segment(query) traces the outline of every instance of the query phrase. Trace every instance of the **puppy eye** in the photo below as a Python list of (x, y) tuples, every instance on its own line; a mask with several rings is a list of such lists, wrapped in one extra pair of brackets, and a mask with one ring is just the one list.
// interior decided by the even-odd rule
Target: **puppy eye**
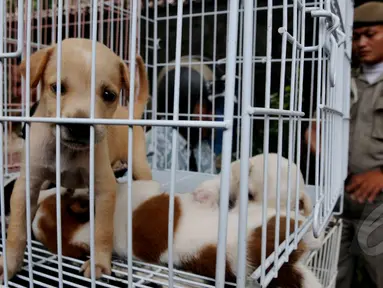
[[(57, 94), (57, 85), (56, 83), (52, 83), (50, 87), (52, 92), (56, 94)], [(61, 83), (60, 91), (61, 95), (65, 94), (66, 92), (65, 85), (64, 87), (63, 83)]]
[(116, 94), (106, 89), (104, 89), (103, 96), (104, 101), (108, 102), (112, 102), (115, 101), (116, 97), (117, 97)]

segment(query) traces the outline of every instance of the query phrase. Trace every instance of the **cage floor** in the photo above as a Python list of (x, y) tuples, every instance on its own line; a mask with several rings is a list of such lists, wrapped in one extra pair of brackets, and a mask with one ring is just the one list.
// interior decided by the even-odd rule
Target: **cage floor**
[[(333, 287), (337, 273), (336, 264), (332, 262), (329, 255), (334, 253), (333, 249), (328, 249), (333, 245), (339, 242), (340, 233), (339, 229), (341, 229), (339, 222), (331, 222), (326, 231), (326, 236), (321, 249), (317, 251), (313, 251), (304, 261), (318, 278), (324, 288)], [(57, 255), (51, 253), (37, 241), (32, 240), (33, 287), (47, 287), (51, 288), (59, 287), (60, 280), (59, 275)], [(167, 267), (157, 265), (153, 265), (133, 260), (133, 287), (168, 287), (168, 271)], [(84, 261), (68, 257), (62, 257), (62, 275), (63, 287), (90, 287), (91, 283), (90, 279), (84, 277), (80, 272), (80, 268)], [(95, 287), (127, 287), (129, 283), (128, 280), (128, 268), (126, 260), (114, 257), (112, 265), (112, 275), (103, 277), (95, 282)], [(174, 269), (173, 285), (175, 288), (196, 287), (215, 287), (214, 283), (214, 279), (208, 278)], [(31, 281), (29, 276), (28, 255), (28, 251), (26, 248), (23, 268), (12, 280), (8, 282), (8, 287), (28, 287)], [(233, 283), (226, 283), (226, 287), (232, 287), (237, 286)], [(0, 255), (2, 251), (2, 245), (0, 245)]]
[[(58, 267), (58, 260), (57, 256), (49, 252), (38, 241), (32, 240), (32, 249), (33, 281), (34, 287), (59, 287), (60, 279)], [(133, 282), (135, 287), (168, 287), (168, 269), (164, 266), (153, 265), (137, 261), (133, 261)], [(63, 287), (90, 287), (91, 280), (82, 276), (80, 272), (80, 268), (84, 261), (67, 257), (62, 257), (62, 275)], [(127, 287), (129, 283), (128, 278), (128, 268), (126, 260), (113, 257), (112, 276), (104, 276), (100, 279), (96, 281), (96, 287)], [(214, 279), (208, 278), (174, 269), (173, 286), (178, 288), (185, 287), (215, 287), (215, 283)], [(212, 177), (212, 175), (206, 174), (178, 171), (176, 177), (175, 193), (187, 193), (192, 191), (203, 181)], [(22, 271), (17, 274), (8, 284), (9, 287), (25, 287), (29, 286), (30, 281), (28, 261), (28, 250), (26, 249)], [(153, 179), (159, 181), (163, 191), (169, 191), (170, 187), (170, 171), (159, 171), (153, 170)], [(312, 189), (308, 186), (308, 191), (311, 197), (313, 197)], [(235, 283), (227, 283), (227, 287), (234, 287)], [(117, 179), (121, 182), (127, 181), (125, 177)], [(0, 245), (0, 255), (2, 252), (2, 245)]]
[[(54, 288), (59, 287), (59, 275), (57, 255), (51, 253), (44, 248), (40, 242), (32, 240), (32, 247), (33, 283), (35, 287), (50, 287)], [(139, 261), (133, 261), (133, 283), (135, 287), (168, 287), (168, 270), (166, 267), (144, 263)], [(80, 272), (80, 268), (84, 261), (73, 258), (66, 257), (62, 257), (62, 273), (63, 287), (90, 287), (91, 283), (91, 279), (85, 278)], [(128, 268), (126, 260), (120, 259), (114, 257), (112, 267), (112, 276), (104, 276), (100, 279), (96, 281), (96, 287), (128, 287)], [(175, 269), (174, 272), (174, 287), (214, 287), (214, 279), (203, 277)], [(12, 280), (8, 282), (8, 287), (28, 287), (30, 280), (28, 265), (28, 250), (26, 248), (23, 268)], [(236, 286), (232, 283), (227, 283), (228, 287)]]

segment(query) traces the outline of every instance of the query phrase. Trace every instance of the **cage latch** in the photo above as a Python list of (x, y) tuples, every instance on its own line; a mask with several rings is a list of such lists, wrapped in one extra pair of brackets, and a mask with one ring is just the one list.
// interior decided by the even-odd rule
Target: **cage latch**
[[(336, 54), (338, 46), (344, 42), (344, 37), (343, 33), (337, 31), (337, 29), (340, 25), (340, 20), (338, 16), (331, 12), (326, 10), (320, 9), (312, 10), (311, 13), (312, 17), (324, 17), (327, 21), (328, 27), (326, 27), (324, 35), (319, 34), (319, 37), (324, 37), (324, 41), (322, 41), (322, 46), (324, 50), (330, 61), (329, 66), (329, 74), (330, 86), (333, 87), (335, 86), (336, 78)], [(338, 45), (336, 37), (341, 38)], [(321, 25), (326, 25), (324, 21), (320, 21), (320, 23), (324, 23)], [(336, 36), (335, 38), (334, 33)]]

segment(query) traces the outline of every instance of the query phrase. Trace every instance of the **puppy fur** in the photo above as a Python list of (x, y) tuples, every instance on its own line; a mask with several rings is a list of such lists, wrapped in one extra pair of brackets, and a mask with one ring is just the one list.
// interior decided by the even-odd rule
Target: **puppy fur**
[[(218, 211), (208, 209), (194, 200), (192, 194), (175, 194), (174, 205), (174, 237), (173, 256), (174, 266), (182, 270), (213, 278), (215, 277), (215, 268), (219, 215)], [(133, 181), (132, 188), (132, 216), (133, 258), (153, 264), (168, 264), (168, 223), (169, 194), (160, 192), (160, 186), (156, 181)], [(76, 190), (73, 196), (68, 197), (62, 196), (61, 217), (67, 222), (62, 226), (63, 244), (63, 252), (65, 256), (77, 257), (89, 255), (89, 240), (90, 226), (88, 221), (82, 217), (89, 214), (86, 207), (81, 205), (89, 202), (83, 200), (88, 192)], [(292, 252), (287, 263), (282, 266), (277, 278), (273, 280), (269, 287), (291, 287), (316, 288), (322, 287), (311, 271), (301, 263), (302, 256), (308, 251), (308, 247), (318, 240), (312, 237), (312, 233), (308, 232), (304, 239), (299, 242), (297, 249)], [(56, 229), (56, 207), (55, 192), (53, 188), (44, 192), (45, 196), (39, 200), (40, 204), (33, 225), (33, 232), (36, 238), (52, 252), (56, 251), (55, 241)], [(247, 229), (247, 275), (251, 274), (261, 263), (262, 225), (262, 207), (259, 203), (253, 202), (249, 205)], [(118, 184), (114, 222), (114, 252), (121, 257), (127, 257), (127, 183)], [(238, 212), (232, 209), (228, 216), (228, 230), (226, 252), (226, 270), (225, 275), (226, 281), (235, 282), (237, 272)], [(274, 250), (276, 218), (276, 210), (269, 208), (267, 212), (267, 236), (266, 253), (268, 257)], [(299, 226), (303, 223), (304, 215), (297, 219), (290, 219), (288, 229), (285, 213), (280, 214), (279, 244), (285, 240), (286, 229), (293, 233), (296, 220)]]
[[(113, 244), (113, 221), (117, 183), (111, 166), (120, 159), (127, 160), (128, 138), (128, 126), (115, 126), (95, 125), (95, 148), (94, 152), (95, 174), (95, 205), (97, 212), (95, 219), (95, 249), (96, 277), (100, 278), (102, 273), (111, 274), (111, 259)], [(63, 118), (90, 118), (92, 54), (92, 41), (88, 39), (70, 38), (62, 41), (61, 98), (61, 110), (58, 114)], [(103, 44), (96, 44), (95, 118), (124, 119), (129, 117), (128, 110), (118, 105), (119, 92), (123, 89), (130, 90), (128, 66), (119, 57)], [(56, 183), (56, 124), (35, 122), (30, 127), (30, 190), (31, 216), (33, 220), (37, 207), (37, 202), (42, 184), (47, 181)], [(61, 128), (61, 186), (72, 189), (89, 187), (89, 125), (73, 124), (63, 124)], [(23, 262), (26, 239), (26, 200), (25, 196), (26, 184), (26, 164), (22, 163), (19, 177), (15, 183), (11, 198), (11, 209), (7, 241), (7, 256), (8, 278), (12, 278), (19, 270)], [(41, 99), (33, 117), (56, 117), (57, 63), (57, 46), (53, 45), (30, 55), (30, 84), (33, 89), (40, 83), (41, 87)], [(146, 159), (145, 138), (142, 127), (134, 126), (133, 131), (133, 174), (136, 179), (152, 179), (151, 171)], [(134, 118), (141, 117), (148, 98), (148, 84), (143, 60), (138, 55), (136, 59), (140, 78), (140, 89), (135, 105)], [(20, 64), (21, 74), (25, 77), (27, 68), (25, 61)], [(90, 277), (89, 261), (83, 267), (85, 276)], [(3, 259), (0, 258), (0, 276), (3, 281)], [(23, 153), (22, 161), (26, 158)]]
[[(259, 154), (249, 159), (248, 184), (248, 189), (249, 201), (254, 201), (261, 204), (263, 200), (264, 178), (264, 154)], [(294, 163), (291, 163), (291, 177), (290, 210), (294, 211), (296, 206), (296, 192), (297, 184), (296, 177), (298, 171), (299, 191), (299, 208), (303, 215), (308, 216), (312, 213), (312, 203), (310, 198), (305, 191), (305, 185), (302, 174)], [(201, 183), (193, 192), (194, 200), (214, 208), (218, 208), (220, 188), (220, 180), (221, 174)], [(277, 208), (277, 201), (276, 192), (277, 190), (278, 154), (274, 153), (269, 153), (268, 158), (267, 191), (267, 206), (273, 208)], [(287, 208), (288, 195), (289, 163), (287, 158), (280, 157), (280, 206), (283, 210)], [(234, 208), (239, 203), (238, 199), (240, 194), (240, 160), (231, 163), (231, 173), (229, 197), (231, 202), (235, 203)]]

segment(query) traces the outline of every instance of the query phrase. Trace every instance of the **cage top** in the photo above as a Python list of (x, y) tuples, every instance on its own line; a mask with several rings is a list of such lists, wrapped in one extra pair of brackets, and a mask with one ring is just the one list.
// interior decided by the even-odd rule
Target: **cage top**
[[(70, 14), (78, 14), (79, 10), (83, 13), (91, 12), (90, 11), (92, 4), (92, 0), (78, 0), (80, 1), (69, 0), (68, 4), (64, 5), (63, 10), (64, 14), (68, 8)], [(47, 9), (40, 9), (40, 11), (35, 10), (33, 13), (32, 18), (45, 17), (52, 17), (58, 13), (58, 7), (54, 7), (53, 10), (51, 7)], [(103, 4), (104, 10), (106, 8), (119, 9), (122, 1), (120, 0), (104, 0), (102, 5), (100, 1), (97, 4), (100, 9)], [(156, 0), (139, 0), (139, 9), (142, 9), (146, 7), (153, 8), (155, 4)], [(177, 5), (177, 0), (157, 0), (158, 7), (165, 7), (167, 3), (168, 5), (173, 6)], [(14, 10), (8, 11), (7, 16), (8, 20), (17, 19), (18, 11), (17, 7), (15, 7)], [(182, 0), (184, 5), (188, 5), (190, 2), (197, 3), (201, 3), (203, 0)], [(130, 3), (131, 0), (124, 0), (124, 6), (125, 12), (129, 11)], [(205, 2), (212, 2), (215, 0), (205, 0)]]

